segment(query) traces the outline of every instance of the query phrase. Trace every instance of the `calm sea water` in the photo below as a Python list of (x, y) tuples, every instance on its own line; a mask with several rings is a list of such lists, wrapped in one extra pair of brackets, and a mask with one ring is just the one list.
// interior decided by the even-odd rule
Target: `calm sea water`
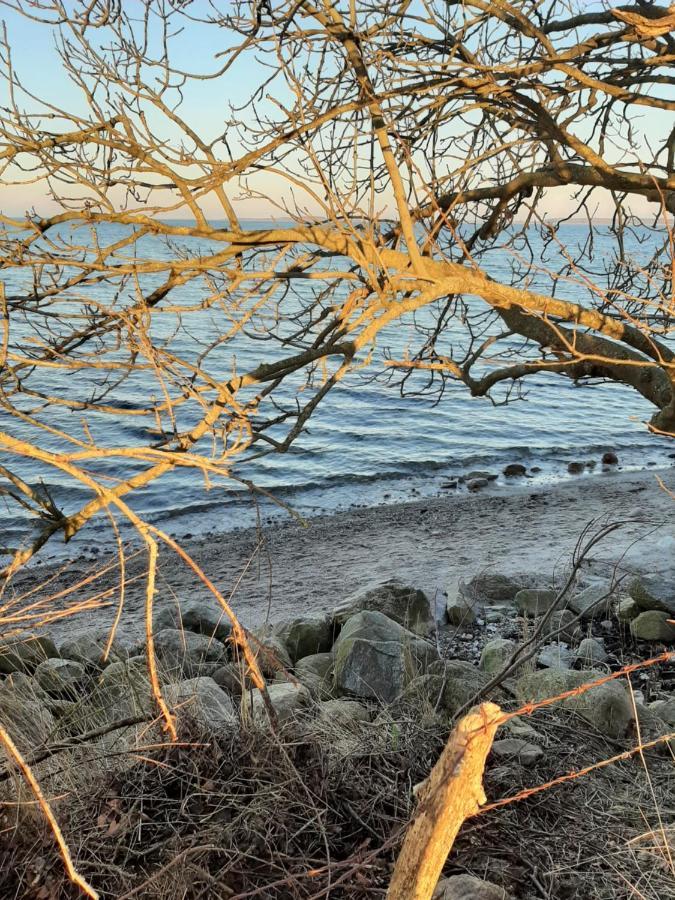
[[(505, 463), (518, 461), (541, 470), (532, 476), (541, 482), (567, 478), (568, 461), (598, 459), (605, 449), (615, 449), (624, 468), (672, 466), (673, 441), (650, 436), (644, 424), (654, 410), (633, 391), (614, 385), (576, 386), (556, 376), (538, 375), (527, 381), (525, 398), (507, 406), (495, 406), (487, 399), (472, 399), (462, 387), (453, 388), (441, 401), (402, 396), (382, 379), (373, 379), (387, 351), (398, 357), (416, 342), (411, 322), (405, 322), (383, 335), (371, 368), (354, 373), (327, 396), (290, 452), (250, 461), (243, 457), (235, 472), (269, 490), (303, 515), (357, 505), (371, 505), (439, 494), (448, 479), (478, 468), (500, 473)], [(182, 469), (138, 492), (130, 503), (138, 513), (182, 536), (244, 527), (255, 522), (256, 509), (249, 495), (229, 483), (205, 490), (201, 478)], [(44, 485), (67, 514), (91, 497), (87, 491), (53, 471), (7, 457), (2, 461), (35, 486)], [(118, 423), (87, 414), (87, 423), (98, 441), (109, 447), (142, 443), (154, 423), (133, 417)], [(172, 348), (192, 359), (212, 337), (223, 330), (223, 312), (215, 309), (189, 316), (189, 329), (177, 333)], [(235, 364), (238, 372), (269, 357), (267, 344), (236, 339), (211, 359), (210, 371), (225, 378)], [(31, 383), (33, 387), (85, 399), (97, 381), (96, 371), (80, 372), (67, 378), (49, 369)], [(106, 402), (131, 407), (144, 405), (151, 394), (159, 395), (158, 385), (139, 375), (114, 388), (106, 397)], [(2, 545), (14, 545), (29, 535), (32, 523), (13, 506), (4, 504)], [(83, 437), (82, 414), (53, 407), (42, 412), (42, 418), (79, 437)], [(165, 259), (199, 243), (192, 240), (167, 244), (156, 239), (144, 239), (146, 249)], [(207, 292), (202, 282), (173, 293), (173, 304), (200, 302)], [(35, 439), (35, 432), (1, 412), (1, 427), (13, 434)], [(512, 258), (495, 252), (486, 265), (494, 275), (506, 277)], [(26, 273), (8, 271), (2, 275), (9, 295), (25, 287)], [(168, 315), (155, 323), (153, 335), (158, 342), (173, 332), (177, 321)], [(104, 515), (90, 526), (82, 540), (95, 543), (107, 526)], [(612, 244), (601, 236), (596, 247), (599, 264), (611, 259)], [(97, 470), (117, 477), (130, 471), (118, 461), (97, 466)], [(584, 240), (584, 229), (569, 225), (564, 235), (570, 245)], [(53, 449), (64, 449), (62, 444), (43, 433), (39, 440)], [(121, 229), (108, 228), (100, 237), (109, 240), (121, 234)], [(462, 341), (462, 330), (453, 325), (449, 340)], [(568, 284), (559, 292), (574, 299), (576, 287)], [(271, 515), (275, 508), (266, 502), (261, 509), (264, 517)], [(101, 299), (110, 299), (110, 288), (98, 288)], [(306, 291), (317, 291), (316, 282), (306, 282)], [(17, 322), (14, 333), (20, 335), (24, 326)]]

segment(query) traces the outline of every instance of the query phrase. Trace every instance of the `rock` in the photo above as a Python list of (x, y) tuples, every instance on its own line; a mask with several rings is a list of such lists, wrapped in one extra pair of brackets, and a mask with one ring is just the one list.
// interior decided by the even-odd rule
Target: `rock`
[(493, 743), (491, 751), (493, 756), (501, 761), (515, 761), (526, 768), (533, 765), (544, 756), (543, 749), (535, 744), (530, 743), (526, 740), (517, 738), (507, 738), (498, 740)]
[(426, 673), (413, 678), (393, 701), (388, 704), (376, 720), (376, 725), (386, 721), (414, 721), (423, 725), (427, 719), (436, 719), (440, 716), (452, 716), (452, 710), (448, 710), (446, 703), (446, 691), (447, 681), (442, 675)]
[(640, 612), (640, 608), (637, 604), (631, 597), (620, 599), (615, 609), (615, 613), (618, 620), (626, 624), (630, 623)]
[(114, 721), (136, 715), (150, 714), (154, 709), (154, 701), (148, 676), (147, 659), (137, 656), (125, 661), (113, 663), (103, 670), (91, 698), (91, 706), (97, 718), (107, 721)]
[(332, 653), (319, 653), (306, 656), (299, 660), (295, 667), (295, 673), (299, 680), (303, 674), (308, 673), (318, 676), (322, 678), (331, 674), (333, 663), (333, 657)]
[(49, 698), (47, 694), (39, 684), (36, 679), (21, 672), (15, 672), (0, 681), (0, 706), (5, 696), (10, 695), (18, 700), (37, 701), (43, 703), (48, 702)]
[(506, 721), (499, 729), (499, 732), (504, 731), (511, 737), (520, 739), (530, 743), (543, 743), (544, 739), (541, 734), (534, 729), (531, 725), (519, 716), (516, 716)]
[(551, 643), (542, 648), (537, 657), (537, 663), (542, 667), (553, 669), (571, 669), (576, 659), (576, 654), (572, 651), (563, 643)]
[(165, 628), (155, 633), (154, 638), (155, 653), (162, 674), (170, 680), (182, 676), (195, 676), (203, 673), (199, 670), (203, 663), (222, 663), (225, 659), (225, 650), (224, 645), (214, 639), (189, 631), (170, 628)]
[(521, 464), (517, 463), (511, 463), (504, 468), (503, 473), (505, 477), (516, 477), (525, 476), (527, 471), (525, 466)]
[(461, 592), (462, 591), (458, 588), (448, 590), (448, 598), (446, 604), (446, 618), (449, 624), (458, 626), (471, 624), (475, 622), (476, 616), (475, 611), (470, 602)]
[(231, 699), (211, 677), (198, 677), (167, 686), (164, 692), (166, 702), (178, 715), (187, 714), (199, 725), (209, 732), (217, 732), (233, 727), (237, 722), (237, 716)]
[(5, 639), (0, 642), (0, 673), (24, 672), (29, 673), (35, 670), (39, 663), (49, 658), (58, 658), (59, 654), (55, 644), (49, 636), (27, 633), (20, 636)]
[[(454, 716), (460, 709), (473, 700), (477, 692), (487, 684), (491, 678), (489, 674), (480, 670), (468, 661), (462, 660), (439, 660), (430, 664), (427, 674), (441, 677), (443, 681), (442, 707), (449, 715)], [(492, 696), (495, 702), (501, 702), (501, 695), (497, 690)]]
[(272, 633), (269, 628), (262, 628), (255, 633), (251, 642), (256, 654), (257, 661), (263, 675), (267, 678), (273, 678), (276, 673), (291, 669), (293, 664), (288, 649), (283, 640), (278, 634)]
[(103, 655), (107, 646), (108, 635), (97, 636), (83, 635), (62, 643), (59, 649), (60, 654), (63, 658), (72, 660), (90, 668), (102, 668), (112, 662), (129, 658), (129, 650), (114, 640), (108, 656), (104, 661)]
[(553, 590), (531, 589), (525, 589), (520, 591), (516, 594), (515, 601), (518, 610), (525, 615), (536, 617), (544, 615), (556, 602), (558, 594)]
[(492, 674), (499, 672), (507, 661), (517, 649), (517, 643), (511, 640), (502, 638), (495, 638), (486, 643), (481, 654), (479, 663), (479, 667), (482, 671)]
[(588, 621), (597, 616), (605, 616), (610, 608), (612, 597), (611, 588), (607, 585), (590, 586), (578, 594), (572, 596), (568, 604), (571, 609), (576, 613), (581, 616), (582, 621)]
[(14, 696), (7, 692), (3, 692), (0, 704), (0, 721), (7, 730), (20, 752), (35, 752), (47, 743), (55, 729), (55, 722), (51, 713), (44, 703), (36, 700), (28, 700)]
[(675, 726), (675, 698), (671, 698), (667, 700), (659, 700), (649, 704), (649, 708), (662, 720), (671, 727)]
[[(301, 685), (296, 685), (289, 683), (274, 683), (269, 685), (267, 689), (271, 704), (276, 713), (280, 724), (284, 724), (294, 719), (298, 713), (308, 706), (311, 698), (307, 688)], [(253, 690), (247, 697), (247, 705), (254, 722), (267, 723), (267, 712), (262, 695), (257, 690)]]
[(240, 667), (234, 663), (227, 663), (217, 668), (210, 677), (220, 688), (233, 697), (240, 697), (242, 693), (242, 682), (243, 674)]
[(592, 638), (585, 638), (580, 643), (576, 652), (576, 660), (584, 668), (592, 668), (606, 662), (609, 657), (602, 641)]
[(473, 876), (464, 874), (440, 879), (434, 891), (432, 900), (512, 900), (511, 896), (502, 888)]
[[(639, 736), (642, 742), (658, 741), (662, 738), (671, 733), (672, 727), (652, 708), (636, 702), (635, 707), (639, 729), (635, 728), (635, 736)], [(661, 741), (653, 748), (658, 752), (671, 756), (675, 753), (675, 740)]]
[(475, 480), (479, 479), (488, 481), (488, 482), (496, 480), (498, 477), (497, 475), (488, 471), (482, 470), (472, 470), (465, 477), (467, 482), (471, 480)]
[(35, 671), (35, 679), (43, 690), (49, 694), (66, 698), (73, 698), (77, 693), (77, 689), (82, 683), (86, 676), (86, 669), (81, 663), (66, 659), (48, 659), (39, 664)]
[(484, 573), (473, 577), (469, 582), (460, 584), (460, 590), (469, 600), (482, 605), (491, 605), (512, 602), (515, 598), (517, 593), (527, 586), (514, 578), (505, 575), (494, 573)]
[(193, 601), (183, 604), (171, 603), (158, 610), (153, 623), (155, 630), (159, 631), (164, 629), (185, 630), (211, 638), (221, 642), (227, 641), (231, 633), (231, 623), (224, 611), (217, 605), (203, 601)]
[(583, 472), (585, 468), (585, 464), (582, 462), (575, 461), (569, 463), (567, 467), (568, 473), (573, 474), (579, 474)]
[(629, 586), (629, 594), (640, 610), (656, 610), (668, 612), (675, 618), (675, 575), (672, 579), (659, 576), (641, 576), (634, 579)]
[(488, 486), (489, 481), (485, 478), (473, 478), (467, 480), (466, 484), (468, 491), (472, 492), (476, 492)]
[(656, 610), (648, 610), (641, 613), (630, 622), (630, 630), (633, 637), (639, 640), (652, 641), (675, 642), (675, 625), (668, 621), (673, 618), (669, 613)]
[(554, 640), (570, 643), (574, 639), (578, 624), (577, 617), (571, 610), (565, 609), (553, 613), (546, 629), (552, 636)]
[[(355, 613), (365, 610), (381, 612), (386, 616), (417, 634), (427, 636), (434, 630), (435, 625), (433, 613), (428, 599), (424, 592), (395, 580), (391, 580), (352, 595), (339, 605), (333, 614), (334, 621), (340, 625), (344, 624)], [(315, 649), (309, 653), (321, 652)]]
[[(632, 705), (626, 689), (615, 681), (610, 681), (592, 688), (581, 694), (558, 701), (553, 705), (578, 713), (601, 732), (613, 738), (622, 737), (626, 732), (633, 718)], [(583, 671), (556, 669), (546, 669), (524, 675), (519, 678), (515, 687), (517, 698), (522, 702), (533, 702), (554, 697), (601, 678), (604, 674), (594, 671)]]
[(434, 647), (380, 612), (363, 611), (351, 617), (345, 624), (334, 646), (334, 683), (339, 693), (391, 702), (417, 674), (424, 670), (430, 661), (439, 655)]
[(280, 638), (293, 663), (302, 658), (314, 654), (330, 651), (333, 641), (333, 626), (328, 618), (298, 617), (274, 626), (272, 632), (276, 636)]
[(320, 703), (317, 708), (317, 715), (318, 719), (324, 722), (337, 725), (341, 727), (347, 727), (356, 723), (365, 723), (370, 721), (370, 714), (367, 708), (357, 701), (349, 700), (337, 700), (333, 699)]
[(606, 451), (602, 456), (601, 461), (603, 465), (617, 465), (619, 461), (617, 455), (612, 451)]

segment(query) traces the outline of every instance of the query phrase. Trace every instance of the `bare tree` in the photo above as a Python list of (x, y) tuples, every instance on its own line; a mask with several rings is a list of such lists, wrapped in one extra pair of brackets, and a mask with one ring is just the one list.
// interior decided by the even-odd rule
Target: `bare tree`
[[(413, 322), (418, 340), (404, 357), (386, 359), (386, 370), (403, 391), (442, 393), (460, 384), (477, 396), (515, 397), (530, 374), (547, 371), (574, 379), (628, 384), (655, 406), (650, 429), (675, 434), (675, 374), (672, 215), (675, 211), (674, 19), (667, 9), (644, 3), (590, 12), (559, 1), (466, 0), (187, 2), (157, 0), (129, 5), (108, 0), (3, 0), (7, 21), (0, 54), (4, 94), (0, 120), (1, 179), (6, 190), (41, 191), (45, 201), (21, 217), (0, 216), (3, 279), (0, 399), (6, 424), (0, 434), (6, 497), (35, 515), (41, 527), (32, 545), (5, 549), (11, 575), (56, 533), (69, 538), (97, 513), (128, 516), (149, 542), (155, 537), (127, 504), (130, 494), (180, 466), (209, 483), (236, 478), (241, 455), (286, 451), (332, 386), (371, 360), (388, 327)], [(25, 61), (12, 54), (12, 28), (18, 17), (52, 34), (62, 77), (71, 85), (61, 102), (29, 88)], [(15, 456), (75, 479), (91, 496), (76, 513), (67, 515), (14, 469)], [(583, 220), (582, 238), (569, 243), (563, 221), (548, 212), (554, 191), (568, 195), (568, 219)], [(243, 199), (276, 215), (279, 223), (251, 225), (235, 212)], [(208, 340), (187, 340), (198, 317), (209, 317)], [(119, 403), (121, 385), (135, 389), (138, 404)], [(599, 224), (597, 211), (610, 208), (611, 219)], [(56, 412), (74, 412), (67, 429)]]

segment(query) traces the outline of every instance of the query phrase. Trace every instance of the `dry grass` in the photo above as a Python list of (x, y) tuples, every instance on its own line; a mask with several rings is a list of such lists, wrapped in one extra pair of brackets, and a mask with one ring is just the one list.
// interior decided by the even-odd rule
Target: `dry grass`
[[(203, 743), (188, 722), (181, 737), (188, 743), (131, 755), (121, 752), (118, 770), (97, 766), (94, 753), (72, 756), (45, 787), (70, 784), (68, 794), (58, 803), (59, 818), (79, 870), (105, 898), (137, 897), (152, 900), (215, 898), (328, 898), (352, 900), (384, 896), (412, 804), (412, 786), (427, 776), (448, 734), (428, 709), (413, 720), (357, 726), (348, 730), (306, 719), (276, 738), (261, 729), (245, 729)], [(501, 884), (522, 900), (619, 900), (637, 897), (653, 900), (675, 896), (675, 879), (667, 848), (673, 841), (675, 773), (671, 757), (646, 753), (578, 780), (467, 821), (455, 846), (447, 871), (470, 871)], [(0, 855), (0, 897), (58, 900), (78, 896), (65, 876), (51, 836), (31, 806), (4, 808)], [(573, 715), (541, 709), (532, 720), (548, 744), (544, 758), (532, 769), (489, 763), (486, 777), (487, 796), (493, 801), (616, 753), (617, 745), (598, 736)]]

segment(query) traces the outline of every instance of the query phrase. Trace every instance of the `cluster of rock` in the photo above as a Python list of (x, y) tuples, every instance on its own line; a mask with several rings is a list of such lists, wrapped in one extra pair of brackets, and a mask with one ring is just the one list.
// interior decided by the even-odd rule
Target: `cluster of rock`
[[(482, 470), (473, 470), (464, 475), (459, 476), (448, 481), (441, 486), (445, 489), (456, 488), (463, 483), (469, 492), (475, 492), (480, 491), (499, 478), (498, 473)], [(533, 466), (529, 469), (521, 463), (509, 463), (503, 469), (501, 475), (507, 479), (516, 479), (533, 476), (541, 471), (540, 466)], [(588, 460), (586, 461), (572, 461), (567, 466), (567, 471), (571, 474), (580, 474), (585, 471), (596, 469), (597, 460)], [(604, 472), (612, 469), (620, 463), (618, 457), (614, 451), (606, 451), (601, 458), (601, 464)]]

